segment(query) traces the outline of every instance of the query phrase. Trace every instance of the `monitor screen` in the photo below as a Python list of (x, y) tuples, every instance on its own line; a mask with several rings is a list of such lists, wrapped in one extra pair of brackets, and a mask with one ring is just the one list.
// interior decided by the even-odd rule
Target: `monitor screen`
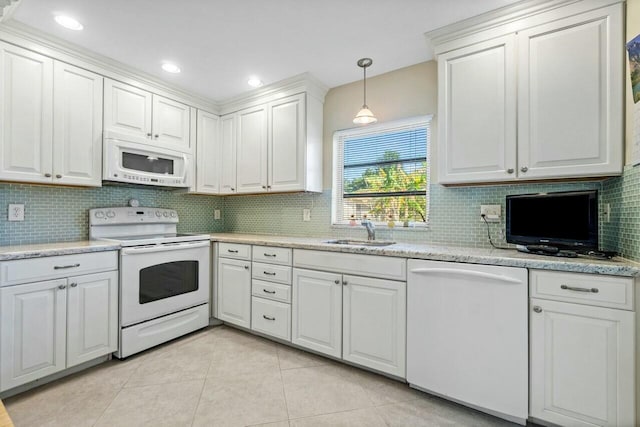
[(591, 250), (598, 250), (598, 213), (597, 190), (589, 191), (548, 193), (507, 196), (506, 203), (507, 224), (506, 229), (507, 242), (524, 245), (541, 244), (563, 248)]

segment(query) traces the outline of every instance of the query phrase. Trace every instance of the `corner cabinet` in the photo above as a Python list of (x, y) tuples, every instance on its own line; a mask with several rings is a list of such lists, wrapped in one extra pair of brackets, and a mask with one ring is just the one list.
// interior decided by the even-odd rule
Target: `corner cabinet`
[(13, 45), (0, 42), (0, 97), (2, 104), (0, 111), (0, 180), (86, 186), (100, 186), (102, 178), (102, 94), (103, 80), (101, 76)]
[(441, 184), (452, 184), (608, 176), (621, 174), (623, 165), (623, 80), (624, 76), (623, 3), (591, 10), (586, 3), (579, 2), (517, 20), (507, 26), (486, 29), (462, 36), (459, 41), (446, 40), (438, 47), (439, 99), (438, 177)]

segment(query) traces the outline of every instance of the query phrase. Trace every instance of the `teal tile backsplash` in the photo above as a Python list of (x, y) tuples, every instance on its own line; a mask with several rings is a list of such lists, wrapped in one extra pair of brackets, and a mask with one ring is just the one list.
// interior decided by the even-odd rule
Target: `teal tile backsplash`
[[(0, 184), (0, 245), (7, 245), (80, 240), (88, 238), (88, 209), (109, 206), (124, 206), (130, 198), (137, 198), (143, 206), (175, 208), (180, 216), (179, 232), (229, 232), (291, 235), (296, 236), (366, 238), (363, 227), (331, 227), (331, 190), (316, 195), (311, 193), (221, 197), (192, 195), (150, 188), (107, 186), (100, 188), (75, 188), (40, 186), (21, 184)], [(502, 222), (489, 224), (494, 241), (504, 246), (504, 223), (505, 196), (509, 194), (599, 189), (601, 207), (608, 202), (612, 206), (611, 221), (607, 223), (601, 220), (600, 239), (602, 249), (617, 251), (629, 259), (640, 260), (640, 168), (626, 167), (623, 176), (602, 181), (582, 182), (521, 184), (468, 187), (445, 187), (435, 184), (431, 186), (430, 226), (426, 229), (381, 228), (377, 230), (377, 239), (489, 248), (486, 226), (479, 218), (480, 204), (501, 204), (503, 211)], [(25, 203), (25, 222), (7, 222), (7, 207), (8, 203)], [(302, 211), (305, 207), (311, 210), (311, 222), (303, 222)], [(214, 209), (222, 209), (223, 220), (214, 220)], [(553, 221), (553, 212), (540, 220)]]
[[(139, 199), (141, 206), (172, 208), (177, 210), (180, 220), (178, 232), (223, 232), (223, 220), (214, 220), (213, 209), (222, 209), (224, 199), (217, 197), (192, 195), (171, 191), (149, 188), (114, 186), (106, 186), (99, 188), (80, 188), (41, 186), (22, 184), (0, 184), (0, 245), (9, 245), (81, 240), (88, 239), (88, 209), (100, 207), (125, 206), (130, 198)], [(25, 222), (7, 222), (8, 203), (25, 203)]]

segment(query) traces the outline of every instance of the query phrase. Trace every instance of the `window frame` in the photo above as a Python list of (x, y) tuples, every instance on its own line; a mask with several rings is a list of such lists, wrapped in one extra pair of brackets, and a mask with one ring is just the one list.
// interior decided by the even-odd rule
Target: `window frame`
[[(344, 139), (354, 137), (360, 137), (373, 134), (388, 133), (395, 131), (409, 130), (413, 128), (426, 127), (426, 188), (425, 193), (426, 199), (425, 222), (411, 222), (410, 226), (414, 228), (428, 228), (430, 217), (430, 193), (431, 123), (433, 115), (423, 115), (414, 117), (341, 130), (334, 132), (333, 139), (332, 189), (331, 212), (331, 227), (350, 227), (348, 220), (339, 218), (340, 207), (344, 206), (344, 192), (343, 188), (344, 180)], [(387, 228), (387, 222), (373, 222), (378, 227)], [(402, 227), (402, 225), (396, 221), (396, 227)]]

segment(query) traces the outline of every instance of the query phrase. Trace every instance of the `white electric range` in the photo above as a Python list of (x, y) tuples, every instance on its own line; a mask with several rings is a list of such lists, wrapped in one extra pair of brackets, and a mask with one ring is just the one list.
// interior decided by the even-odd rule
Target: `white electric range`
[(118, 207), (110, 208), (91, 209), (89, 214), (90, 236), (92, 240), (105, 240), (118, 242), (122, 247), (120, 251), (120, 324), (119, 347), (116, 357), (123, 358), (209, 325), (210, 267), (210, 245), (209, 234), (180, 234), (176, 232), (179, 219), (176, 210), (144, 207)]

